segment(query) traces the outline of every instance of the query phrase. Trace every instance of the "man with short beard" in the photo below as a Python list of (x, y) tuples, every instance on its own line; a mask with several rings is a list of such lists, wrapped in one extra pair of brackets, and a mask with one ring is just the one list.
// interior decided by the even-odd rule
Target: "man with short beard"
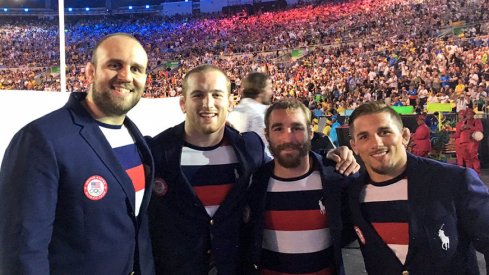
[(272, 274), (344, 274), (341, 251), (342, 240), (342, 193), (349, 179), (335, 172), (334, 163), (325, 160), (319, 155), (311, 151), (312, 128), (310, 110), (297, 100), (284, 100), (276, 102), (269, 107), (265, 115), (265, 134), (274, 160), (268, 163), (253, 175), (253, 181), (249, 191), (250, 222), (248, 226), (246, 241), (247, 246), (247, 264), (249, 273)]
[(72, 93), (65, 106), (28, 124), (15, 135), (6, 151), (0, 172), (0, 218), (0, 274), (154, 274), (154, 268), (146, 212), (150, 197), (150, 190), (153, 177), (153, 161), (148, 147), (142, 135), (126, 113), (136, 105), (143, 93), (146, 81), (147, 55), (142, 45), (131, 34), (117, 33), (103, 38), (94, 49), (92, 60), (86, 66), (86, 76), (91, 85), (87, 93)]

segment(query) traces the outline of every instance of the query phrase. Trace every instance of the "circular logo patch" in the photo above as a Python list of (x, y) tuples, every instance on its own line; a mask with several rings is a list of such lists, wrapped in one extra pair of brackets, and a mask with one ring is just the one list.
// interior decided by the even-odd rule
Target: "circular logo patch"
[(166, 181), (161, 178), (156, 178), (155, 181), (153, 188), (154, 193), (158, 196), (163, 196), (167, 193), (168, 189), (168, 185), (167, 185)]
[(86, 181), (84, 185), (84, 193), (87, 198), (91, 200), (99, 200), (103, 198), (107, 193), (108, 189), (108, 185), (106, 181), (103, 177), (96, 175), (89, 177)]
[(364, 245), (365, 245), (366, 241), (362, 231), (361, 230), (358, 226), (354, 226), (354, 229), (358, 237), (361, 244)]

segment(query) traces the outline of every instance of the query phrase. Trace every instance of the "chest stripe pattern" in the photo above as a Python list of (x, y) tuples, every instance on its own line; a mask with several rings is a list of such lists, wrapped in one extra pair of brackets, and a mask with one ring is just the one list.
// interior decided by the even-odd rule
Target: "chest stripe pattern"
[(196, 195), (205, 208), (207, 213), (212, 217), (224, 201), (232, 187), (235, 183), (238, 177), (238, 162), (233, 147), (224, 142), (214, 147), (197, 147), (189, 144), (185, 144), (182, 150), (181, 166), (184, 174), (193, 188)]
[(107, 127), (103, 125), (99, 125), (99, 126), (107, 140), (111, 146), (116, 157), (121, 165), (128, 175), (132, 182), (135, 192), (135, 216), (139, 214), (140, 207), (144, 196), (145, 188), (145, 176), (144, 167), (138, 150), (131, 135), (126, 127), (123, 125), (119, 128)]
[(383, 183), (370, 183), (365, 186), (360, 197), (362, 210), (362, 213), (365, 217), (372, 225), (376, 232), (395, 254), (402, 264), (405, 264), (409, 246), (408, 200), (408, 180), (403, 176)]
[(269, 181), (265, 209), (265, 226), (262, 245), (261, 274), (333, 274), (333, 250), (330, 235), (328, 219), (323, 198), (323, 189), (319, 172), (312, 171), (302, 177), (293, 179), (281, 179), (273, 176)]

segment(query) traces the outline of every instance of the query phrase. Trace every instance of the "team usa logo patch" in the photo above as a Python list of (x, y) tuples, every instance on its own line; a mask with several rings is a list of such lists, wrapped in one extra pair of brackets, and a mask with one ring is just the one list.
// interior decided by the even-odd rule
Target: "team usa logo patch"
[(354, 226), (354, 229), (357, 235), (359, 240), (362, 245), (365, 245), (366, 241), (362, 231), (361, 230), (358, 226)]
[(168, 185), (167, 185), (166, 181), (161, 178), (156, 178), (155, 181), (153, 188), (154, 193), (158, 196), (163, 196), (167, 193), (168, 189)]
[(88, 199), (96, 201), (101, 199), (104, 198), (107, 193), (108, 189), (108, 185), (106, 180), (102, 177), (97, 175), (95, 175), (90, 177), (85, 181), (84, 188), (84, 193), (85, 195)]

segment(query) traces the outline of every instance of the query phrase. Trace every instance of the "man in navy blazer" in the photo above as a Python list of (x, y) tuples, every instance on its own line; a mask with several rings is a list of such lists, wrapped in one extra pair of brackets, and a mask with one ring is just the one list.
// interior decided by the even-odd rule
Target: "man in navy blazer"
[(150, 144), (155, 160), (155, 186), (150, 208), (150, 221), (156, 268), (157, 274), (207, 274), (214, 272), (221, 274), (240, 274), (240, 229), (243, 222), (242, 211), (244, 203), (244, 195), (248, 187), (250, 174), (265, 162), (264, 145), (257, 133), (251, 132), (242, 134), (230, 127), (225, 125), (228, 112), (231, 106), (230, 80), (222, 70), (212, 65), (201, 65), (189, 71), (183, 81), (183, 95), (180, 101), (181, 108), (186, 115), (185, 122), (166, 130), (152, 139)]
[(86, 65), (86, 75), (91, 84), (88, 93), (73, 93), (65, 106), (28, 124), (15, 135), (6, 151), (0, 173), (0, 274), (155, 274), (146, 214), (153, 174), (153, 161), (148, 147), (140, 132), (126, 114), (139, 100), (143, 93), (146, 80), (147, 55), (141, 44), (131, 35), (119, 33), (104, 37), (97, 45), (91, 61)]
[(388, 106), (378, 102), (373, 102), (362, 105), (356, 109), (350, 117), (351, 145), (355, 153), (360, 156), (365, 164), (366, 172), (349, 190), (349, 200), (353, 224), (365, 262), (366, 270), (370, 274), (479, 274), (474, 248), (487, 256), (489, 252), (489, 196), (487, 187), (473, 170), (443, 163), (409, 154), (406, 150), (410, 135), (409, 130), (403, 127), (400, 116)]

